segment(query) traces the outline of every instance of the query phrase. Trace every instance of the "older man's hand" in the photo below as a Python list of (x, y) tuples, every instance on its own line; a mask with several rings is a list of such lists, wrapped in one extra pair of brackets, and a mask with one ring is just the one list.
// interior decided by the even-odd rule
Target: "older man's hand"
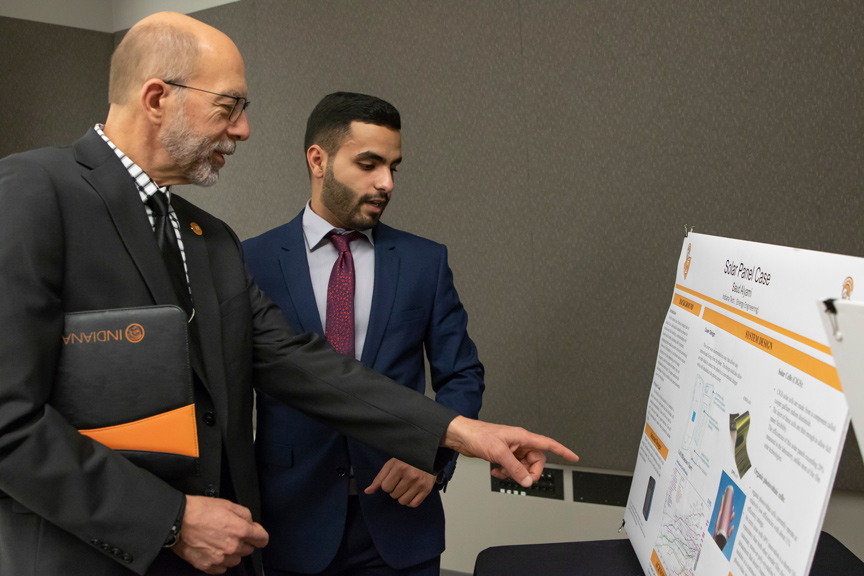
[(489, 423), (457, 416), (448, 427), (441, 444), (456, 451), (465, 456), (481, 458), (487, 461), (499, 464), (502, 468), (492, 469), (492, 475), (500, 479), (512, 478), (525, 487), (529, 487), (540, 478), (546, 461), (545, 452), (549, 451), (573, 462), (578, 461), (578, 456), (569, 449), (552, 439), (520, 428)]
[(261, 525), (253, 521), (251, 513), (247, 508), (223, 499), (186, 495), (187, 502), (182, 524), (180, 540), (172, 549), (175, 553), (198, 569), (208, 574), (223, 574), (231, 567), (238, 565), (243, 557), (252, 553), (255, 548), (260, 548), (268, 544), (269, 536)]

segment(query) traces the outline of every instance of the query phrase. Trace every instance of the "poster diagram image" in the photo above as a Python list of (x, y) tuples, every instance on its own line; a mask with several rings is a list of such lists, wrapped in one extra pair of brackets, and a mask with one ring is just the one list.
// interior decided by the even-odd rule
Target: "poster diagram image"
[(743, 478), (746, 472), (751, 468), (751, 464), (747, 450), (747, 437), (750, 425), (750, 413), (748, 411), (741, 414), (730, 414), (729, 418), (730, 426), (730, 432), (732, 433), (734, 442), (734, 455), (739, 478)]
[(646, 491), (645, 500), (643, 506), (643, 516), (647, 522), (650, 513), (656, 482), (655, 478), (653, 476), (649, 476), (649, 479)]
[(735, 529), (740, 520), (744, 505), (747, 497), (724, 470), (719, 485), (713, 513), (709, 523), (713, 540), (729, 561), (731, 556), (737, 534)]
[(676, 465), (673, 470), (671, 481), (664, 500), (660, 528), (654, 547), (658, 562), (662, 565), (665, 574), (679, 576), (693, 576), (705, 534), (705, 520), (707, 516), (707, 502), (690, 482), (681, 465)]
[(700, 446), (706, 423), (708, 414), (713, 398), (714, 387), (711, 383), (706, 384), (701, 376), (697, 375), (692, 398), (690, 412), (690, 417), (687, 423), (682, 447), (685, 451)]

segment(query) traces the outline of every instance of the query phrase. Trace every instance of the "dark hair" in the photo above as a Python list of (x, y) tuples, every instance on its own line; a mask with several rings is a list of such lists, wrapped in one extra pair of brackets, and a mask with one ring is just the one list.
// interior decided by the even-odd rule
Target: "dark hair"
[(391, 104), (379, 98), (369, 95), (347, 92), (337, 92), (325, 96), (316, 106), (308, 118), (304, 142), (304, 151), (308, 150), (311, 145), (318, 144), (329, 154), (337, 152), (343, 140), (350, 130), (350, 124), (355, 121), (400, 130), (401, 122), (398, 110)]

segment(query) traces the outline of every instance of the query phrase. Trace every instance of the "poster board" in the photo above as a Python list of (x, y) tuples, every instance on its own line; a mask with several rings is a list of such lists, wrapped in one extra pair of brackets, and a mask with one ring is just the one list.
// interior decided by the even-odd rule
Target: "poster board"
[(625, 510), (626, 529), (646, 576), (808, 575), (849, 422), (847, 406), (816, 303), (829, 297), (840, 297), (853, 278), (864, 278), (864, 259), (690, 233), (684, 242), (678, 266), (673, 298), (664, 323), (631, 490)]

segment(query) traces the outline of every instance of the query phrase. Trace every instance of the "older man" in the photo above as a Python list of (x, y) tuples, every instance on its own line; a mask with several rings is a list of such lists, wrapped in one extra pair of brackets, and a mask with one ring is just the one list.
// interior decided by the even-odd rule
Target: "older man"
[[(577, 456), (556, 442), (521, 430), (466, 419), (334, 352), (323, 340), (311, 335), (298, 336), (284, 322), (278, 309), (261, 293), (245, 272), (239, 240), (225, 224), (170, 192), (171, 184), (213, 184), (237, 142), (249, 138), (244, 62), (234, 43), (219, 31), (182, 15), (163, 13), (145, 19), (132, 28), (112, 58), (109, 118), (69, 147), (38, 150), (0, 160), (0, 325), (0, 367), (0, 573), (18, 576), (209, 573), (261, 574), (260, 558), (252, 552), (268, 543), (267, 533), (258, 523), (258, 488), (252, 455), (252, 385), (343, 432), (424, 470), (435, 471), (439, 445), (501, 463), (509, 474), (527, 484), (539, 476), (547, 449), (573, 459)], [(51, 402), (66, 312), (150, 306), (156, 304), (177, 304), (188, 313), (199, 457), (195, 471), (163, 478), (138, 467), (113, 450), (79, 433)]]

